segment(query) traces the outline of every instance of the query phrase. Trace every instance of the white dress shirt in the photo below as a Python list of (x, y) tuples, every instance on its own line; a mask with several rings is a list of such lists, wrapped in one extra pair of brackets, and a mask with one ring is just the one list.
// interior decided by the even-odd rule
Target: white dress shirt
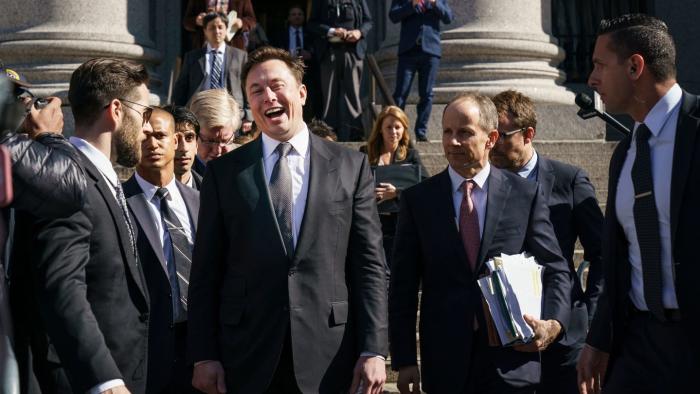
[[(292, 219), (293, 241), (295, 249), (298, 241), (301, 223), (304, 215), (309, 185), (309, 168), (310, 161), (309, 138), (309, 131), (305, 124), (303, 130), (297, 134), (288, 141), (292, 146), (292, 148), (287, 156), (287, 162), (290, 172), (292, 180)], [(276, 149), (280, 142), (267, 136), (265, 133), (262, 133), (263, 153), (265, 176), (266, 181), (269, 186), (272, 172), (279, 156)]]
[(288, 31), (289, 53), (296, 55), (297, 48), (296, 41), (296, 32), (298, 29), (301, 43), (301, 49), (303, 49), (304, 45), (303, 27), (295, 27), (289, 26)]
[[(208, 42), (206, 46), (205, 63), (205, 76), (203, 82), (202, 90), (206, 90), (211, 89), (211, 78), (212, 58), (213, 54), (210, 52), (214, 49)], [(222, 42), (216, 50), (220, 53), (216, 56), (220, 56), (221, 63), (222, 81), (225, 85), (226, 72), (225, 55), (226, 44)]]
[[(106, 181), (111, 185), (110, 190), (116, 201), (116, 191), (114, 188), (119, 181), (116, 173), (109, 158), (88, 142), (80, 138), (72, 136), (68, 139), (76, 148), (87, 157), (90, 161), (100, 172)], [(87, 391), (88, 394), (98, 394), (109, 389), (125, 385), (122, 379), (113, 379), (97, 385)]]
[(472, 199), (478, 215), (480, 234), (480, 239), (483, 235), (487, 202), (488, 183), (487, 181), (490, 174), (490, 165), (488, 162), (485, 167), (471, 179), (466, 179), (459, 174), (450, 166), (448, 166), (448, 172), (452, 185), (452, 193), (455, 216), (455, 222), (459, 231), (459, 220), (461, 203), (464, 196), (463, 185), (464, 181), (472, 180), (476, 183), (476, 187), (472, 189)]
[[(148, 202), (148, 207), (152, 217), (151, 218), (156, 225), (157, 230), (160, 235), (161, 247), (165, 245), (169, 245), (169, 233), (165, 230), (160, 209), (160, 199), (155, 195), (159, 187), (152, 184), (143, 178), (137, 173), (135, 173), (135, 178), (143, 192), (145, 197)], [(165, 187), (168, 191), (168, 205), (182, 225), (185, 234), (189, 242), (193, 244), (193, 226), (184, 200), (177, 186), (174, 177)], [(169, 264), (173, 259), (167, 258)]]
[[(670, 215), (671, 181), (676, 130), (682, 95), (682, 90), (676, 83), (654, 106), (644, 119), (644, 123), (651, 131), (649, 142), (655, 203), (658, 213), (661, 247), (662, 299), (664, 307), (670, 309), (678, 309), (678, 304), (676, 296), (672, 263)], [(615, 204), (617, 219), (624, 231), (628, 244), (629, 261), (631, 265), (631, 287), (629, 295), (636, 308), (640, 310), (648, 310), (644, 296), (641, 254), (636, 231), (633, 212), (634, 200), (634, 189), (631, 176), (631, 171), (636, 155), (636, 131), (639, 124), (635, 124), (632, 140), (619, 177)]]

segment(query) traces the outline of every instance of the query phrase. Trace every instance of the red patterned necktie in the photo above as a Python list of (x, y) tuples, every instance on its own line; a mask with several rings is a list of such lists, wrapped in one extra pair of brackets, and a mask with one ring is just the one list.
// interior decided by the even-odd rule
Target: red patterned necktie
[(480, 246), (480, 237), (479, 216), (472, 197), (472, 191), (475, 185), (474, 180), (469, 180), (462, 183), (463, 191), (463, 198), (460, 206), (459, 225), (459, 230), (463, 243), (469, 264), (473, 272), (477, 265), (477, 258)]

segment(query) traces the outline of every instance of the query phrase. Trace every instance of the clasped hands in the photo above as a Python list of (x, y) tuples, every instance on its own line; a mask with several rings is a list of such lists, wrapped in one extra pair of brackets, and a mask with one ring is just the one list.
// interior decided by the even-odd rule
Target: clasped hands
[(351, 30), (347, 30), (343, 28), (335, 28), (334, 35), (347, 42), (352, 43), (359, 41), (362, 36), (362, 31), (355, 29)]

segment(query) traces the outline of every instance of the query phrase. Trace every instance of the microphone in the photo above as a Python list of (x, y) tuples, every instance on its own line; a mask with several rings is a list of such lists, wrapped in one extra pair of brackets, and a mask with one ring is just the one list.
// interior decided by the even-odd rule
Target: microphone
[(588, 119), (595, 116), (599, 117), (616, 130), (626, 136), (630, 135), (630, 130), (623, 125), (604, 111), (599, 111), (596, 107), (594, 102), (591, 97), (584, 93), (578, 93), (575, 97), (575, 104), (580, 107), (580, 109), (577, 114), (583, 119)]

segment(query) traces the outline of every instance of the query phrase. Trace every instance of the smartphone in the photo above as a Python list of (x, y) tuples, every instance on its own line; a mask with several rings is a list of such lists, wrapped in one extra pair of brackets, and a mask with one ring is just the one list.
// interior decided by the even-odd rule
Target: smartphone
[(13, 194), (11, 164), (11, 159), (9, 151), (5, 146), (0, 145), (0, 207), (6, 207), (12, 202)]

